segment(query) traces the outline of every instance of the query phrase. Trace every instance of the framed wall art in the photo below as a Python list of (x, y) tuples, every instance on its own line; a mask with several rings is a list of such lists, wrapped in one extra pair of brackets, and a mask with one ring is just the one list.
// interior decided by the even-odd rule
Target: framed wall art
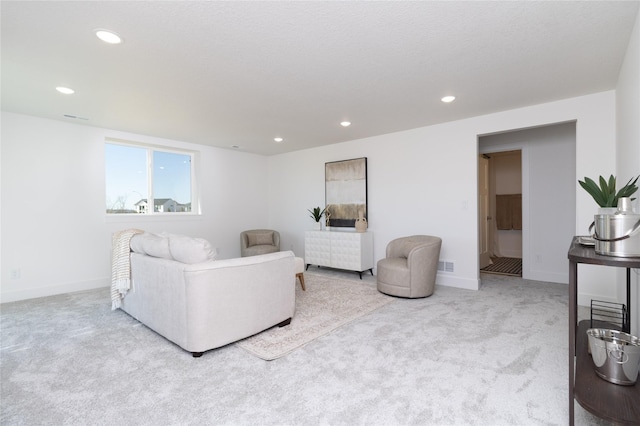
[(361, 212), (363, 217), (368, 219), (367, 204), (367, 157), (325, 163), (325, 194), (326, 206), (325, 217), (327, 221), (327, 226), (336, 227), (354, 227), (357, 218)]

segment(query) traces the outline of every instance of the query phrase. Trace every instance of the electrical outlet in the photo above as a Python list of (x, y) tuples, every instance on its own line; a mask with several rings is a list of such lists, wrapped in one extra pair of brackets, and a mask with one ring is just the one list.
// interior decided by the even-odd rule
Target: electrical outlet
[(21, 273), (20, 268), (15, 268), (10, 271), (10, 278), (13, 279), (20, 279)]

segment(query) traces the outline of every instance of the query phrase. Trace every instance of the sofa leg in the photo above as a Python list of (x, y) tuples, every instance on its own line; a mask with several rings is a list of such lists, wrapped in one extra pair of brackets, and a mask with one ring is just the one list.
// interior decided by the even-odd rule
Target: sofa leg
[(289, 318), (285, 320), (278, 324), (276, 325), (279, 327), (283, 327), (289, 325), (291, 322), (291, 318)]
[(192, 352), (192, 356), (195, 358), (198, 358), (202, 356), (203, 354), (203, 352)]

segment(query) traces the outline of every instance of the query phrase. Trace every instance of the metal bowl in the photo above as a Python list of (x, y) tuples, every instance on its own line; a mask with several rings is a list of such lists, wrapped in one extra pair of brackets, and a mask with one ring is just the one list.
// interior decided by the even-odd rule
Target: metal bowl
[(587, 333), (596, 374), (605, 380), (618, 385), (634, 385), (637, 381), (640, 364), (640, 339), (630, 334), (615, 330), (605, 329), (588, 329)]

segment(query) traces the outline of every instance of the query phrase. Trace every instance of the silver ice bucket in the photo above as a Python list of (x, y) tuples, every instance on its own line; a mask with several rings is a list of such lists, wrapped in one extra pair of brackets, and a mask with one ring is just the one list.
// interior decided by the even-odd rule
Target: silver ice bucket
[(624, 197), (619, 199), (617, 212), (614, 214), (599, 214), (594, 216), (594, 221), (589, 229), (590, 233), (594, 226), (596, 231), (592, 236), (595, 241), (595, 252), (603, 255), (625, 257), (640, 257), (640, 214), (634, 214), (631, 208), (631, 198)]
[(592, 236), (595, 241), (595, 252), (603, 255), (625, 257), (640, 257), (640, 215), (636, 214), (599, 214), (594, 216), (595, 232)]
[(587, 333), (593, 361), (596, 367), (595, 371), (598, 376), (609, 382), (620, 385), (634, 385), (637, 381), (640, 364), (640, 338), (620, 331), (607, 329), (588, 329)]

